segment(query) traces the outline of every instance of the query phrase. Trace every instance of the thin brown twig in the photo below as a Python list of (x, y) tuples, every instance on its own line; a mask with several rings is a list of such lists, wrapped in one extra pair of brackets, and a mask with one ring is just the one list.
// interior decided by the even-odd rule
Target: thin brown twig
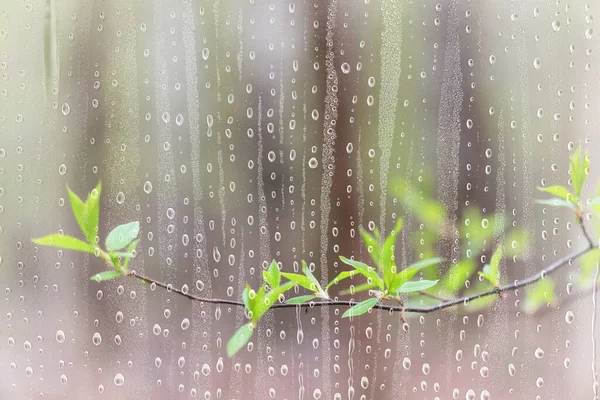
[[(468, 305), (470, 301), (493, 295), (497, 295), (533, 284), (559, 269), (563, 266), (570, 263), (598, 246), (594, 245), (583, 223), (580, 224), (582, 231), (588, 242), (588, 246), (582, 249), (569, 254), (557, 260), (539, 272), (521, 280), (516, 280), (512, 283), (501, 286), (482, 292), (454, 299), (446, 299), (437, 304), (425, 307), (414, 307), (402, 305), (397, 306), (388, 304), (378, 303), (373, 307), (374, 309), (385, 310), (391, 312), (397, 311), (415, 313), (428, 313), (460, 305)], [(130, 271), (127, 275), (144, 281), (150, 282), (151, 286), (154, 285), (188, 298), (192, 300), (206, 303), (231, 305), (238, 307), (244, 307), (243, 302), (234, 300), (199, 297), (175, 288), (171, 285), (156, 280), (138, 273), (135, 271)], [(327, 301), (310, 302), (298, 304), (278, 303), (272, 305), (272, 309), (303, 307), (308, 307), (339, 306), (350, 307), (358, 303), (354, 301), (342, 300), (329, 300)]]

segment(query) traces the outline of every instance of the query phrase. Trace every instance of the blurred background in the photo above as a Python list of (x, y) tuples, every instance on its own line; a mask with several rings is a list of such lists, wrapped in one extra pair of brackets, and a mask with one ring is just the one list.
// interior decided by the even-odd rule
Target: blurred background
[[(370, 261), (358, 227), (388, 234), (400, 216), (405, 222), (394, 253), (399, 267), (436, 254), (450, 260), (436, 271), (422, 272), (443, 279), (455, 264), (468, 265), (468, 274), (431, 292), (459, 296), (482, 284), (476, 274), (499, 244), (509, 249), (500, 269), (504, 283), (528, 276), (585, 244), (570, 210), (535, 206), (536, 185), (568, 184), (569, 155), (579, 143), (590, 152), (592, 164), (583, 195), (596, 198), (598, 135), (598, 46), (592, 1), (374, 1), (157, 0), (132, 2), (103, 1), (7, 0), (0, 3), (0, 283), (0, 399), (175, 399), (533, 399), (594, 398), (597, 348), (595, 295), (591, 287), (598, 262), (573, 262), (544, 282), (544, 289), (528, 298), (526, 289), (508, 293), (506, 297), (423, 315), (408, 315), (406, 330), (398, 313), (376, 312), (351, 320), (341, 318), (344, 307), (272, 310), (263, 318), (249, 346), (229, 360), (224, 344), (245, 320), (243, 309), (198, 303), (127, 278), (97, 284), (88, 277), (106, 268), (96, 257), (34, 245), (30, 239), (58, 231), (80, 236), (69, 206), (66, 185), (83, 197), (103, 179), (100, 238), (121, 222), (140, 220), (142, 240), (131, 268), (200, 296), (239, 299), (246, 281), (257, 287), (263, 270), (275, 258), (286, 272), (296, 272), (304, 259), (324, 284), (347, 267), (339, 262), (339, 255)], [(431, 304), (433, 299), (414, 297), (410, 304)], [(584, 215), (594, 238), (592, 214)], [(340, 298), (365, 299), (365, 293)]]

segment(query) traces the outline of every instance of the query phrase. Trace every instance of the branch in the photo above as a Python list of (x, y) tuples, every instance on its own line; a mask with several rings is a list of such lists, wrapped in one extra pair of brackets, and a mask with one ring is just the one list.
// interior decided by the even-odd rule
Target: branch
[[(380, 310), (416, 313), (428, 313), (460, 305), (468, 305), (470, 301), (493, 295), (499, 295), (506, 292), (530, 285), (540, 280), (593, 249), (599, 247), (594, 245), (583, 223), (580, 223), (581, 229), (588, 242), (588, 246), (559, 259), (534, 275), (528, 277), (521, 280), (517, 280), (511, 283), (482, 292), (454, 299), (445, 299), (439, 303), (431, 306), (423, 307), (410, 307), (377, 303), (373, 308)], [(188, 298), (195, 301), (214, 304), (226, 304), (240, 307), (244, 307), (244, 302), (233, 300), (200, 297), (172, 287), (172, 286), (140, 274), (135, 271), (130, 271), (128, 276), (147, 281), (154, 285)], [(351, 307), (358, 303), (354, 301), (338, 300), (325, 301), (311, 302), (298, 304), (280, 303), (275, 304), (270, 308), (277, 309), (283, 308), (306, 307), (340, 306)], [(436, 298), (437, 296), (426, 293), (421, 294)]]

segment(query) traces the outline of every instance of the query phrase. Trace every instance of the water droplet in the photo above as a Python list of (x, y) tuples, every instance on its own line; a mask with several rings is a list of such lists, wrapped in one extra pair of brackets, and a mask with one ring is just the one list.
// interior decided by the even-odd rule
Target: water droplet
[(350, 65), (346, 62), (345, 62), (341, 64), (341, 70), (344, 74), (348, 74), (350, 71)]
[(539, 389), (540, 388), (544, 385), (544, 379), (542, 377), (538, 377), (536, 381), (536, 385)]
[(181, 323), (181, 326), (182, 330), (187, 330), (189, 328), (190, 324), (190, 320), (188, 318), (184, 318)]
[(56, 339), (58, 343), (63, 343), (65, 340), (65, 334), (62, 330), (58, 330), (56, 333)]
[(100, 333), (96, 332), (95, 332), (92, 337), (92, 342), (97, 346), (101, 344), (102, 340)]
[(124, 377), (121, 373), (117, 373), (114, 378), (114, 384), (117, 386), (122, 386), (124, 383)]
[(570, 311), (567, 311), (565, 315), (565, 319), (566, 323), (571, 324), (574, 320), (574, 316), (573, 312), (569, 310)]

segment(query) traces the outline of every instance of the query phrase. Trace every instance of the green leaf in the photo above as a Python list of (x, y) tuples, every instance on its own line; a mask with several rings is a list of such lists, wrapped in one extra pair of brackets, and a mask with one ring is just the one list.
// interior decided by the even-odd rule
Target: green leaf
[(424, 223), (426, 229), (437, 231), (439, 227), (446, 219), (446, 210), (443, 204), (433, 199), (427, 191), (429, 185), (419, 185), (415, 187), (400, 178), (396, 178), (393, 183), (392, 190), (399, 200), (403, 203), (404, 207), (410, 210), (416, 216), (418, 220)]
[(361, 227), (360, 231), (363, 241), (367, 247), (368, 252), (371, 258), (375, 264), (378, 264), (380, 259), (380, 253), (379, 232), (375, 230), (375, 237)]
[(556, 197), (572, 202), (576, 203), (578, 198), (571, 193), (564, 186), (556, 185), (547, 187), (537, 187), (538, 190), (544, 192), (554, 195)]
[(361, 262), (355, 260), (349, 259), (343, 256), (340, 256), (340, 260), (346, 264), (352, 266), (363, 275), (369, 279), (370, 278), (380, 289), (384, 289), (384, 284), (382, 280), (378, 274), (373, 269), (373, 268)]
[(251, 323), (247, 323), (238, 329), (230, 339), (227, 344), (227, 353), (230, 358), (237, 353), (242, 347), (246, 345), (252, 336), (253, 332), (253, 326)]
[(286, 273), (282, 272), (281, 274), (282, 276), (298, 285), (307, 289), (313, 292), (317, 292), (317, 289), (311, 281), (310, 279), (303, 275), (292, 273)]
[(546, 278), (538, 281), (534, 284), (528, 287), (524, 304), (524, 308), (526, 312), (533, 313), (543, 306), (551, 305), (555, 301), (554, 282), (550, 279)]
[(316, 296), (312, 295), (303, 295), (305, 296), (300, 296), (291, 298), (286, 300), (286, 303), (291, 304), (299, 304), (308, 302), (316, 298)]
[(98, 282), (110, 280), (122, 275), (119, 271), (115, 270), (107, 270), (94, 275), (89, 279), (96, 281), (97, 282)]
[(89, 236), (85, 235), (91, 243), (94, 243), (98, 232), (99, 221), (99, 217), (100, 199), (102, 188), (102, 184), (100, 180), (96, 187), (92, 190), (87, 199), (85, 205), (84, 213), (84, 217), (87, 228), (89, 232)]
[(444, 276), (441, 285), (447, 292), (454, 294), (465, 288), (465, 281), (469, 279), (473, 273), (476, 267), (476, 263), (471, 259), (461, 259), (455, 264), (451, 266)]
[(119, 259), (119, 257), (111, 253), (109, 253), (109, 257), (111, 261), (112, 264), (117, 271), (124, 272), (123, 268)]
[(91, 235), (89, 231), (88, 225), (84, 215), (85, 211), (85, 205), (83, 201), (67, 186), (67, 190), (72, 211), (75, 218), (85, 237), (89, 239)]
[(316, 287), (320, 287), (318, 280), (315, 278), (307, 264), (303, 259), (302, 262), (302, 270), (305, 275)]
[[(465, 308), (466, 311), (472, 313), (488, 309), (494, 303), (499, 300), (499, 297), (495, 295), (491, 295), (489, 296), (482, 297), (471, 300)], [(485, 289), (480, 290), (484, 291)]]
[(486, 264), (483, 269), (484, 270), (478, 273), (483, 276), (492, 284), (496, 286), (499, 284), (500, 274), (499, 266), (503, 254), (503, 250), (502, 246), (499, 246), (491, 257), (490, 264)]
[(445, 258), (436, 257), (435, 258), (431, 258), (422, 260), (418, 262), (412, 264), (406, 269), (411, 268), (415, 268), (418, 270), (441, 263), (447, 260), (443, 259)]
[(377, 303), (379, 299), (375, 297), (363, 301), (353, 306), (344, 312), (341, 318), (353, 317), (361, 315), (367, 312), (373, 308)]
[(39, 238), (33, 239), (32, 241), (37, 244), (47, 246), (56, 247), (83, 252), (91, 253), (94, 254), (96, 247), (79, 239), (72, 237), (64, 235), (56, 234), (52, 234)]
[(275, 288), (273, 288), (267, 293), (267, 297), (266, 297), (270, 302), (269, 308), (278, 301), (280, 295), (291, 289), (295, 286), (295, 282), (287, 282), (282, 285)]
[(273, 288), (267, 293), (264, 285), (261, 286), (254, 299), (249, 298), (250, 309), (252, 312), (252, 322), (256, 324), (260, 319), (278, 299), (280, 295), (294, 287), (295, 283), (291, 281), (289, 281), (280, 286)]
[(250, 296), (252, 289), (247, 285), (248, 291), (248, 305), (249, 305), (248, 309), (251, 313), (251, 318), (254, 323), (258, 321), (262, 315), (270, 306), (267, 307), (265, 304), (265, 286), (264, 284), (257, 290), (259, 291), (254, 292), (254, 296)]
[(269, 285), (272, 288), (276, 287), (280, 285), (281, 275), (280, 271), (275, 260), (273, 260), (270, 265), (268, 269), (263, 271), (263, 278)]
[(498, 246), (498, 247), (492, 256), (490, 262), (491, 270), (494, 275), (499, 275), (499, 268), (501, 260), (503, 256), (503, 252), (504, 250), (502, 246)]
[(117, 256), (124, 258), (133, 258), (136, 256), (132, 253), (128, 252), (112, 252), (109, 254)]
[(582, 160), (581, 153), (581, 147), (580, 144), (570, 157), (570, 165), (571, 183), (576, 195), (579, 197), (581, 194), (582, 189), (589, 170), (590, 161), (587, 149)]
[(397, 291), (399, 293), (407, 293), (420, 291), (428, 289), (436, 285), (440, 280), (420, 280), (418, 281), (410, 281), (403, 284)]
[(389, 292), (395, 292), (407, 282), (420, 270), (424, 268), (438, 264), (446, 260), (442, 258), (429, 258), (410, 265), (409, 267), (396, 274), (389, 288)]
[(326, 290), (330, 290), (328, 289), (335, 284), (337, 284), (343, 280), (347, 278), (355, 276), (358, 272), (354, 270), (355, 271), (343, 271), (338, 274), (331, 282), (330, 281), (326, 287)]
[[(127, 250), (128, 253), (133, 254), (137, 246), (140, 241), (139, 239), (136, 239), (128, 245)], [(133, 258), (133, 256), (131, 257), (126, 257), (124, 261), (123, 267), (125, 271), (127, 271), (130, 258)]]
[(530, 244), (530, 238), (525, 229), (513, 229), (506, 234), (504, 242), (504, 249), (506, 253), (506, 258), (511, 258), (514, 256), (520, 257), (524, 254), (525, 250), (529, 248)]
[(538, 204), (556, 207), (565, 207), (573, 209), (575, 208), (575, 206), (572, 202), (558, 198), (553, 198), (551, 199), (535, 200), (535, 203)]
[(339, 292), (341, 293), (338, 294), (342, 295), (353, 294), (361, 292), (372, 289), (376, 287), (378, 287), (373, 283), (366, 283), (359, 285), (355, 286), (352, 288), (345, 289)]
[(252, 311), (250, 302), (249, 297), (249, 292), (251, 289), (251, 288), (247, 283), (242, 294), (242, 299), (245, 307), (247, 311)]
[(580, 258), (580, 280), (581, 284), (586, 285), (593, 283), (593, 278), (596, 270), (597, 264), (600, 260), (600, 248), (594, 248), (583, 254)]
[(397, 236), (401, 230), (403, 221), (400, 217), (397, 221), (393, 231), (387, 236), (381, 249), (381, 257), (377, 263), (381, 270), (384, 278), (385, 287), (389, 288), (391, 285), (395, 275), (395, 273), (391, 267), (396, 265), (392, 259), (394, 255), (394, 248)]
[(328, 298), (327, 294), (322, 288), (320, 284), (316, 278), (312, 273), (306, 262), (302, 259), (302, 270), (305, 275), (316, 288), (316, 290), (312, 290), (318, 292), (321, 297), (324, 298)]
[(131, 243), (137, 236), (139, 232), (139, 221), (135, 221), (129, 223), (120, 225), (113, 229), (108, 235), (105, 243), (107, 252), (113, 251), (122, 249)]

